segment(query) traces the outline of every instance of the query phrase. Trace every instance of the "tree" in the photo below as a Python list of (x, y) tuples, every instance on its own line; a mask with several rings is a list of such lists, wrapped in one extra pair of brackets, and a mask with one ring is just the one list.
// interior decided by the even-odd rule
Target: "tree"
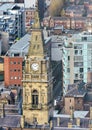
[(56, 16), (60, 15), (61, 8), (62, 8), (64, 4), (64, 0), (51, 0), (51, 3), (49, 7), (49, 14), (52, 16)]

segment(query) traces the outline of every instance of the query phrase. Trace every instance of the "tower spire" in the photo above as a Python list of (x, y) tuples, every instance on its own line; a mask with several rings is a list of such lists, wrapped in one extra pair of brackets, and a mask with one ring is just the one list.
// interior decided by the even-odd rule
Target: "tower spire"
[(36, 6), (35, 17), (34, 22), (31, 33), (31, 42), (29, 47), (28, 56), (30, 57), (31, 55), (31, 58), (34, 57), (32, 58), (37, 57), (44, 58), (44, 53), (43, 42), (44, 42), (41, 28), (40, 23), (39, 15), (38, 8), (38, 0), (37, 1)]
[(40, 24), (39, 15), (38, 4), (38, 0), (36, 2), (36, 7), (35, 5), (36, 9), (35, 12), (35, 16), (34, 20), (35, 18), (34, 23), (32, 27), (34, 29), (40, 29)]

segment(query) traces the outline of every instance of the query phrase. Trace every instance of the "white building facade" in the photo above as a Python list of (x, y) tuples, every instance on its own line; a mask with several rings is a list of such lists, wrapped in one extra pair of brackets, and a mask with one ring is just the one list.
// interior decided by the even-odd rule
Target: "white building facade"
[(34, 8), (35, 6), (35, 4), (37, 0), (24, 0), (25, 9), (26, 8)]
[(75, 82), (82, 81), (87, 83), (87, 73), (91, 71), (92, 71), (92, 34), (91, 34), (87, 32), (81, 32), (83, 33), (75, 34), (71, 37), (67, 37), (64, 39), (63, 54), (62, 60), (63, 62), (63, 93), (64, 95), (67, 91), (67, 86), (70, 84), (77, 83)]

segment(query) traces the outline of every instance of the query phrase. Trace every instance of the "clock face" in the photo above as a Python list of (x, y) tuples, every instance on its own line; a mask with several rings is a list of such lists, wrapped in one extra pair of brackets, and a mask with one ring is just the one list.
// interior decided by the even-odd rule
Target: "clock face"
[(37, 71), (39, 68), (39, 64), (37, 63), (33, 63), (31, 66), (32, 70)]

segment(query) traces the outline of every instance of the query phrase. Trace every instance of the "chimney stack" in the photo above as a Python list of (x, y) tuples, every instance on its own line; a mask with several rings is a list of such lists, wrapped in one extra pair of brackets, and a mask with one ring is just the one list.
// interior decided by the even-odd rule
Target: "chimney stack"
[(68, 128), (72, 128), (72, 122), (68, 122)]
[(57, 117), (57, 126), (60, 126), (60, 117)]
[(1, 118), (4, 118), (5, 116), (5, 104), (1, 104), (1, 110), (2, 108), (1, 112), (2, 110), (1, 114)]
[(80, 118), (76, 118), (76, 124), (79, 128), (80, 124)]
[(90, 107), (90, 119), (92, 119), (92, 107)]
[(92, 107), (90, 107), (90, 121), (89, 126), (90, 130), (92, 129)]
[(50, 120), (50, 130), (52, 129), (53, 125), (52, 124), (52, 120)]
[(24, 128), (25, 118), (24, 114), (23, 116), (22, 114), (20, 121), (21, 128)]
[(72, 121), (74, 117), (74, 110), (73, 106), (71, 106), (70, 113), (71, 114), (70, 117)]

